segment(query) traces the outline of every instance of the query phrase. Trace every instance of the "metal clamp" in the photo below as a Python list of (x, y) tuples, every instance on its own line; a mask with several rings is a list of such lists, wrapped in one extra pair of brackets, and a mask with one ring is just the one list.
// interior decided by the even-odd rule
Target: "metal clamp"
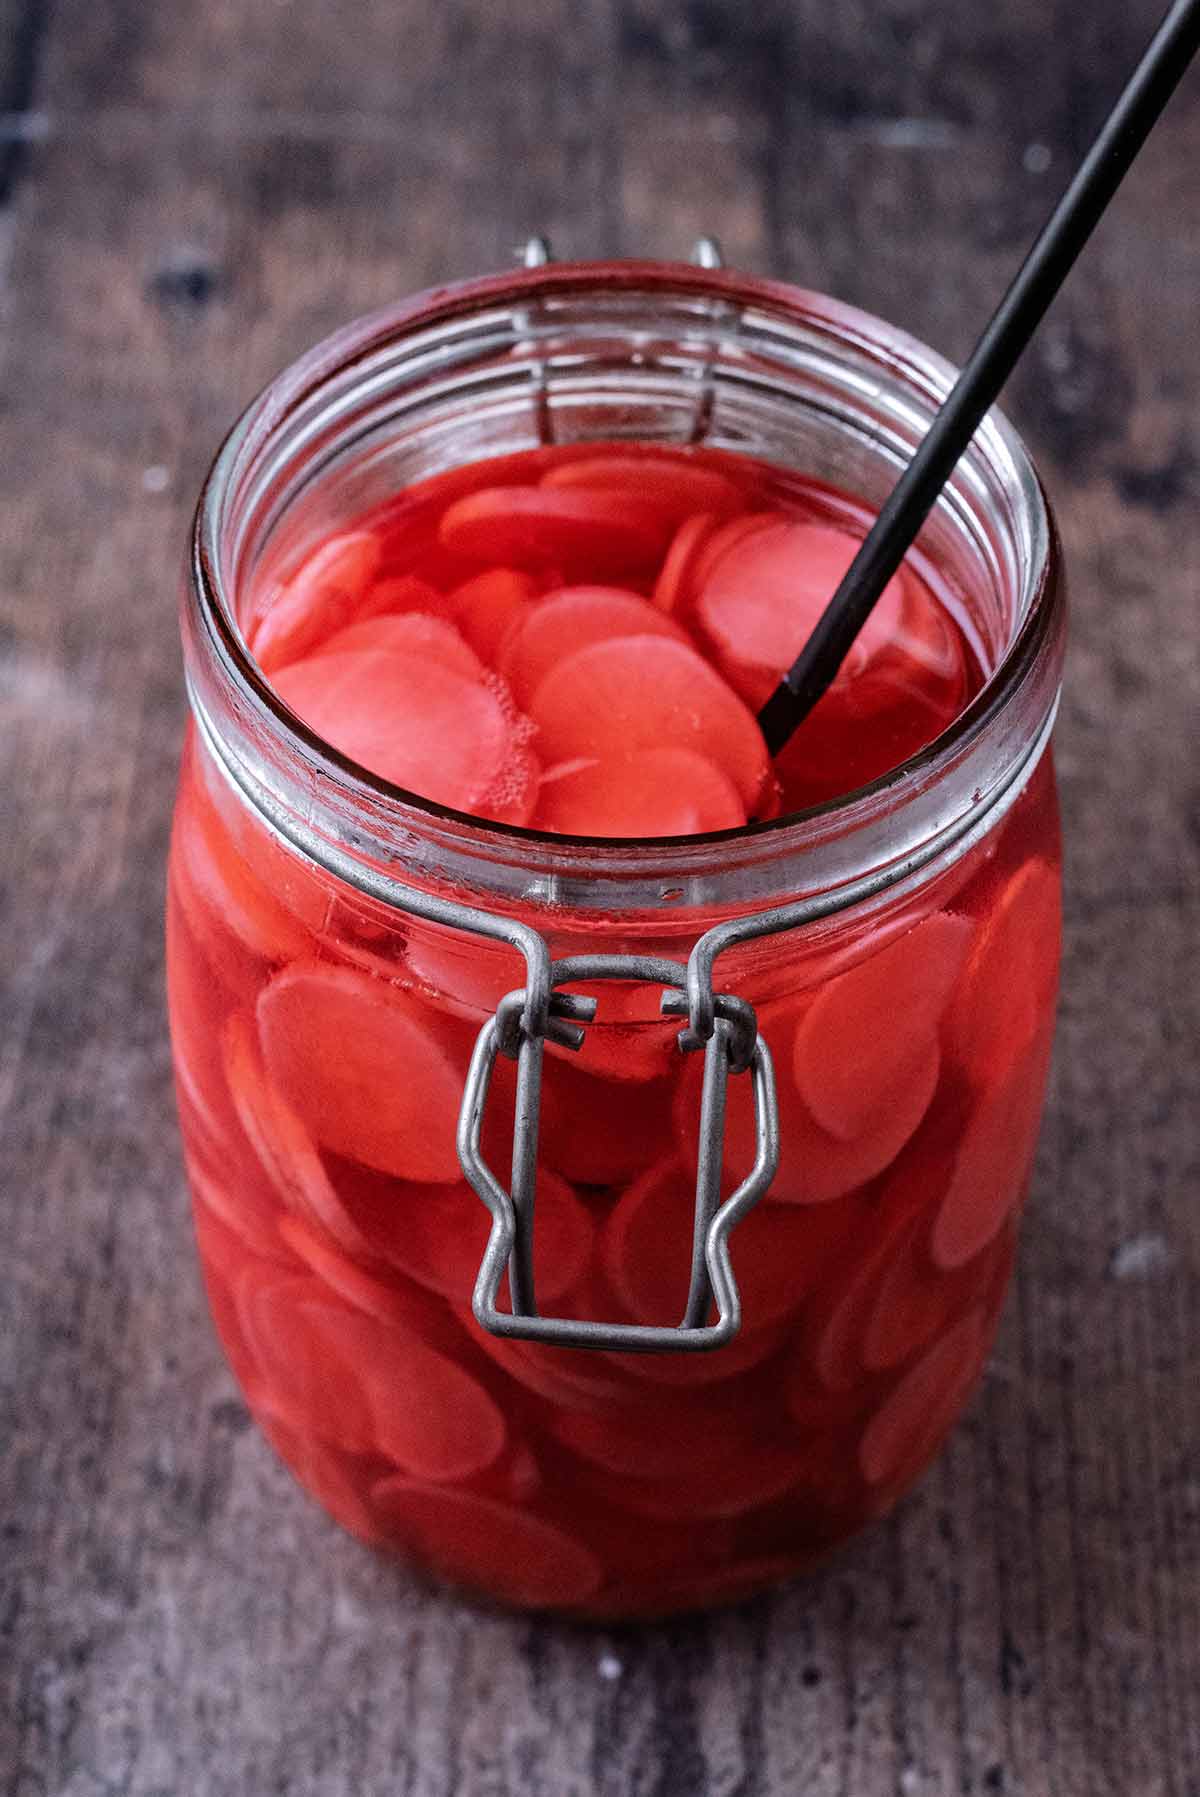
[[(714, 998), (712, 1031), (703, 1046), (689, 1026), (678, 1035), (682, 1053), (705, 1047), (689, 1296), (679, 1326), (612, 1323), (539, 1315), (536, 1304), (532, 1245), (542, 1068), (546, 1039), (577, 1051), (598, 1001), (558, 990), (576, 981), (641, 981), (664, 986), (661, 1008), (666, 1015), (687, 1014), (686, 967), (672, 960), (636, 955), (598, 955), (557, 961), (551, 967), (551, 994), (544, 1028), (531, 1030), (524, 1020), (528, 1011), (524, 990), (508, 993), (478, 1035), (467, 1078), (457, 1134), (458, 1157), (468, 1180), (491, 1212), (493, 1224), (473, 1294), (473, 1311), (481, 1326), (498, 1336), (551, 1342), (559, 1345), (636, 1351), (716, 1349), (738, 1333), (742, 1308), (729, 1256), (729, 1233), (769, 1188), (778, 1168), (780, 1128), (770, 1050), (759, 1035), (753, 1010), (746, 1001), (725, 995)], [(752, 1077), (756, 1112), (756, 1156), (751, 1171), (725, 1203), (719, 1203), (729, 1074), (747, 1073)], [(493, 1069), (500, 1053), (515, 1059), (518, 1066), (510, 1192), (482, 1159), (481, 1134)], [(507, 1266), (512, 1309), (499, 1309), (499, 1289)], [(715, 1301), (717, 1321), (705, 1322)]]

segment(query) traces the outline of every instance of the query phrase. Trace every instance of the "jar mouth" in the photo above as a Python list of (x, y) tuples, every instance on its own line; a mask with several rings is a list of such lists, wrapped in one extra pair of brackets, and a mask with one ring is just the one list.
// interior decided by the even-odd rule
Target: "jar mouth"
[[(731, 332), (741, 348), (753, 331), (787, 355), (784, 333), (797, 325), (861, 357), (865, 384), (874, 361), (926, 421), (952, 386), (958, 370), (923, 344), (864, 311), (790, 284), (677, 262), (568, 263), (472, 279), (425, 291), (344, 327), (279, 374), (244, 411), (217, 452), (200, 493), (191, 534), (191, 595), (185, 595), (185, 642), (191, 631), (234, 712), (278, 752), (298, 754), (313, 776), (366, 803), (375, 835), (409, 846), (428, 831), (441, 841), (433, 863), (444, 869), (456, 846), (471, 867), (497, 859), (525, 867), (533, 856), (545, 892), (573, 890), (579, 877), (610, 872), (620, 883), (651, 877), (671, 899), (694, 893), (697, 874), (712, 857), (743, 859), (748, 866), (834, 842), (934, 786), (990, 731), (1061, 637), (1062, 601), (1055, 528), (1040, 480), (1018, 434), (998, 409), (989, 411), (955, 475), (974, 457), (1008, 497), (1010, 531), (1020, 564), (1010, 637), (977, 694), (941, 733), (917, 753), (864, 786), (814, 806), (719, 832), (639, 839), (579, 836), (496, 822), (454, 809), (393, 784), (343, 755), (288, 708), (255, 662), (238, 622), (236, 600), (241, 552), (230, 547), (231, 509), (279, 430), (300, 419), (311, 436), (320, 428), (329, 394), (377, 379), (389, 353), (419, 337), (455, 335), (513, 308), (554, 307), (583, 299), (612, 300), (614, 336), (620, 332), (622, 300), (664, 301), (695, 313), (695, 327), (717, 345)], [(209, 710), (211, 681), (198, 677), (189, 654), (189, 691), (202, 727)], [(1052, 720), (1058, 670), (1055, 666), (1045, 732)]]

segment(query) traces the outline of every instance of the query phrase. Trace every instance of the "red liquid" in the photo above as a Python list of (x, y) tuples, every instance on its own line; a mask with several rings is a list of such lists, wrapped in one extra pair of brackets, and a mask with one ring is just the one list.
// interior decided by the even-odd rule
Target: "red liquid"
[[(925, 889), (860, 923), (771, 942), (735, 983), (755, 1004), (779, 1077), (784, 1158), (775, 1187), (732, 1237), (745, 1321), (737, 1342), (711, 1355), (622, 1356), (500, 1342), (476, 1328), (469, 1304), (489, 1217), (458, 1171), (453, 1130), (476, 1029), (521, 974), (510, 952), (393, 914), (294, 858), (240, 806), (192, 741), (185, 760), (172, 854), (168, 972), (181, 1111), (201, 1251), (218, 1329), (250, 1404), (292, 1469), (347, 1528), (505, 1601), (611, 1616), (661, 1612), (732, 1598), (808, 1565), (901, 1494), (936, 1450), (981, 1369), (1009, 1274), (1017, 1212), (1033, 1154), (1051, 1035), (1058, 948), (1057, 822), (1047, 762), (996, 833)], [(771, 769), (752, 718), (846, 566), (869, 517), (838, 495), (733, 457), (588, 446), (480, 464), (382, 505), (250, 597), (250, 643), (286, 700), (325, 738), (388, 779), (461, 810), (570, 834), (643, 836), (723, 829), (837, 796), (885, 772), (939, 734), (980, 686), (980, 669), (930, 570), (898, 575), (841, 677)], [(535, 1251), (542, 1310), (625, 1321), (678, 1322), (688, 1283), (699, 1058), (680, 1056), (649, 988), (610, 988), (580, 1056), (547, 1055)], [(753, 1129), (746, 1081), (732, 1081), (726, 1159), (731, 1180), (749, 1169)], [(484, 1144), (493, 1166), (507, 1167), (512, 1073), (502, 1060)], [(530, 913), (560, 954), (609, 946), (580, 920)], [(655, 952), (685, 958), (696, 920), (656, 930)]]

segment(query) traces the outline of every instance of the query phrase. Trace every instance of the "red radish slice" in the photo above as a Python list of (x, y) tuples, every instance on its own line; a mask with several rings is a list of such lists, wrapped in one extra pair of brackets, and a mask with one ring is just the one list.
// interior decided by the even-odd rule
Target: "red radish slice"
[(499, 821), (523, 823), (530, 817), (536, 794), (536, 765), (523, 739), (521, 720), (496, 690), (426, 654), (359, 651), (315, 656), (282, 670), (274, 683), (283, 700), (336, 749), (384, 779), (440, 803)]
[(449, 604), (458, 627), (474, 651), (487, 663), (493, 665), (509, 631), (526, 616), (538, 592), (538, 585), (529, 575), (514, 569), (496, 566), (455, 587), (449, 597)]
[[(415, 1280), (460, 1305), (468, 1305), (490, 1233), (491, 1217), (476, 1194), (466, 1183), (460, 1186), (409, 1187), (403, 1198), (402, 1238), (393, 1250), (394, 1259)], [(534, 1217), (534, 1261), (538, 1304), (543, 1311), (579, 1283), (594, 1253), (595, 1227), (591, 1214), (565, 1181), (545, 1167), (539, 1171)], [(507, 1184), (508, 1167), (495, 1169)]]
[(966, 1315), (902, 1378), (865, 1430), (858, 1455), (863, 1476), (874, 1486), (916, 1472), (952, 1424), (979, 1371), (986, 1342), (986, 1313), (981, 1305)]
[(443, 515), (439, 535), (445, 548), (494, 564), (500, 563), (527, 568), (562, 567), (570, 578), (606, 579), (646, 571), (657, 563), (669, 541), (671, 525), (654, 505), (625, 494), (526, 487), (492, 487), (453, 502)]
[(461, 1177), (454, 1143), (465, 1068), (456, 1065), (431, 1025), (429, 1013), (406, 993), (352, 969), (299, 962), (276, 976), (258, 998), (258, 1022), (267, 1069), (280, 1096), (302, 1111), (318, 1141), (347, 1158), (400, 1177), (436, 1183), (456, 1181)]
[[(231, 936), (253, 955), (276, 962), (306, 950), (309, 937), (302, 921), (287, 908), (248, 859), (194, 783), (175, 812), (170, 862), (176, 894), (195, 938), (212, 964), (219, 969), (229, 957), (228, 944), (222, 953), (222, 939)], [(271, 854), (264, 848), (264, 872)]]
[[(715, 1520), (738, 1516), (773, 1502), (803, 1480), (803, 1467), (792, 1433), (783, 1420), (775, 1433), (751, 1435), (728, 1416), (714, 1419), (710, 1413), (707, 1452), (696, 1449), (697, 1463), (693, 1473), (684, 1454), (674, 1461), (670, 1475), (649, 1477), (607, 1475), (602, 1486), (600, 1471), (591, 1472), (589, 1482), (614, 1508), (658, 1521)], [(624, 1447), (635, 1456), (639, 1437), (626, 1429), (621, 1437), (623, 1419), (613, 1418), (613, 1454)], [(670, 1436), (675, 1416), (669, 1407), (659, 1420), (659, 1439)]]
[(627, 753), (668, 747), (685, 748), (716, 760), (735, 783), (748, 813), (753, 816), (770, 788), (771, 772), (765, 744), (755, 719), (729, 687), (690, 646), (664, 637), (633, 636), (592, 643), (557, 663), (542, 681), (528, 710), (539, 730), (539, 750), (546, 765), (579, 757), (603, 757), (617, 744)]
[(547, 1057), (544, 1065), (541, 1152), (543, 1161), (577, 1185), (612, 1185), (626, 1181), (671, 1152), (673, 1087), (667, 1080), (633, 1082), (609, 1079), (588, 1069), (586, 1046), (580, 1057)]
[(579, 1604), (587, 1599), (603, 1582), (603, 1569), (598, 1559), (570, 1534), (526, 1509), (518, 1509), (486, 1497), (399, 1478), (381, 1480), (372, 1493), (372, 1505), (380, 1527), (396, 1545), (410, 1552), (448, 1580), (483, 1589), (505, 1602), (530, 1607)]
[(711, 512), (698, 513), (681, 524), (664, 559), (652, 596), (654, 605), (667, 614), (681, 613), (686, 609), (693, 590), (694, 575), (701, 554), (716, 528), (716, 520)]
[(645, 599), (619, 587), (577, 586), (549, 594), (526, 612), (506, 637), (494, 665), (508, 682), (518, 706), (527, 707), (545, 675), (564, 657), (592, 642), (620, 636), (659, 635), (686, 642), (685, 633)]
[(307, 1493), (323, 1507), (339, 1525), (369, 1545), (378, 1546), (381, 1542), (380, 1532), (354, 1477), (340, 1462), (336, 1451), (291, 1428), (279, 1419), (267, 1416), (261, 1421), (264, 1433), (283, 1462)]
[(871, 1317), (861, 1342), (864, 1366), (870, 1371), (895, 1368), (928, 1342), (971, 1304), (987, 1296), (999, 1262), (1007, 1258), (1011, 1246), (999, 1235), (987, 1251), (954, 1271), (941, 1271), (930, 1259), (928, 1219), (923, 1216), (916, 1219), (899, 1242), (880, 1283)]
[(238, 1308), (243, 1338), (262, 1382), (254, 1388), (256, 1402), (304, 1436), (314, 1435), (354, 1453), (370, 1453), (377, 1448), (372, 1412), (352, 1361), (340, 1351), (337, 1334), (339, 1314), (310, 1277), (246, 1268), (238, 1288)]
[(1051, 1009), (1057, 984), (1061, 934), (1059, 877), (1055, 869), (1042, 859), (1032, 859), (1019, 869), (982, 921), (947, 1022), (950, 1051), (980, 1085), (988, 1088), (1021, 1058)]
[(793, 1060), (794, 1083), (819, 1126), (841, 1140), (852, 1140), (875, 1127), (881, 1113), (891, 1106), (911, 1067), (920, 1067), (967, 954), (971, 928), (965, 919), (936, 913), (863, 963), (830, 982), (819, 992), (797, 1030)]
[(1050, 1045), (1048, 1031), (1044, 1043), (1011, 1069), (1000, 1085), (981, 1096), (959, 1144), (952, 1180), (934, 1223), (931, 1249), (934, 1260), (941, 1268), (956, 1268), (970, 1261), (996, 1234), (1020, 1202), (1028, 1180), (1040, 1129), (1043, 1095)]
[(743, 509), (743, 495), (732, 479), (692, 458), (649, 453), (611, 452), (565, 463), (544, 474), (540, 484), (545, 489), (563, 490), (580, 488), (628, 495), (653, 506), (674, 525), (699, 510), (724, 515)]
[(258, 1190), (237, 1178), (221, 1179), (193, 1162), (188, 1168), (188, 1181), (197, 1213), (203, 1212), (217, 1218), (238, 1246), (264, 1258), (285, 1260), (289, 1257), (278, 1227), (280, 1219)]
[(376, 580), (369, 586), (355, 609), (354, 622), (361, 622), (380, 615), (394, 615), (418, 613), (446, 618), (451, 614), (450, 598), (430, 581), (411, 574), (404, 574)]
[(278, 1222), (279, 1234), (288, 1247), (329, 1290), (330, 1294), (392, 1328), (421, 1333), (422, 1313), (415, 1304), (411, 1292), (374, 1276), (346, 1256), (334, 1243), (297, 1217), (281, 1216)]
[[(726, 676), (752, 707), (760, 708), (803, 647), (858, 550), (859, 540), (840, 530), (818, 524), (782, 522), (742, 540), (723, 554), (699, 591), (695, 608), (697, 621), (711, 643)], [(894, 639), (903, 608), (904, 590), (898, 578), (890, 581), (855, 642), (837, 680), (846, 682)]]
[(617, 838), (635, 838), (697, 834), (739, 827), (746, 822), (746, 810), (732, 781), (713, 761), (690, 750), (666, 748), (565, 765), (566, 771), (551, 769), (544, 775), (534, 821), (537, 828), (569, 834)]
[[(607, 1274), (631, 1321), (672, 1325), (682, 1318), (689, 1286), (695, 1196), (693, 1175), (679, 1162), (669, 1162), (646, 1173), (619, 1200), (606, 1228), (603, 1249)], [(849, 1215), (839, 1206), (804, 1209), (764, 1201), (739, 1223), (730, 1239), (731, 1258), (742, 1301), (743, 1327), (752, 1332), (795, 1314), (834, 1253), (844, 1245)]]
[(429, 658), (474, 680), (481, 680), (485, 672), (484, 666), (457, 628), (445, 619), (417, 610), (359, 619), (334, 635), (313, 654), (317, 657), (353, 652), (401, 653)]
[(773, 511), (744, 515), (730, 520), (708, 535), (692, 569), (691, 584), (693, 594), (702, 588), (719, 563), (729, 554), (767, 530), (775, 528), (787, 521), (783, 514)]
[(340, 1310), (330, 1315), (328, 1326), (340, 1354), (356, 1369), (371, 1416), (377, 1450), (408, 1474), (427, 1481), (464, 1481), (494, 1463), (504, 1449), (507, 1433), (503, 1415), (482, 1384), (457, 1363), (408, 1332), (401, 1338), (366, 1315)]
[[(780, 1090), (781, 1166), (770, 1193), (772, 1199), (798, 1204), (823, 1204), (856, 1190), (887, 1168), (919, 1126), (937, 1087), (940, 1061), (936, 1040), (930, 1036), (915, 1055), (904, 1076), (868, 1129), (852, 1140), (842, 1140), (819, 1127), (788, 1078)], [(733, 1078), (729, 1083), (726, 1124), (726, 1167), (731, 1176), (744, 1179), (754, 1162), (755, 1136), (752, 1093), (748, 1078)], [(695, 1165), (695, 1144), (702, 1070), (690, 1056), (676, 1109), (677, 1138), (690, 1165)], [(768, 1043), (775, 1049), (777, 1069), (786, 1065), (786, 1042), (778, 1042), (766, 1011), (759, 1022)]]
[(729, 1345), (715, 1352), (674, 1354), (612, 1353), (605, 1357), (615, 1367), (640, 1384), (698, 1390), (716, 1387), (769, 1360), (780, 1350), (788, 1334), (788, 1324), (775, 1324), (758, 1329), (745, 1327)]
[(352, 620), (381, 560), (381, 546), (374, 532), (355, 532), (330, 538), (318, 548), (289, 580), (262, 617), (249, 628), (249, 643), (263, 672), (270, 672), (307, 654), (319, 641)]
[(353, 1253), (365, 1253), (367, 1245), (339, 1202), (304, 1119), (267, 1077), (251, 1021), (236, 1013), (227, 1018), (222, 1037), (226, 1081), (244, 1133), (279, 1198), (290, 1209), (314, 1221)]

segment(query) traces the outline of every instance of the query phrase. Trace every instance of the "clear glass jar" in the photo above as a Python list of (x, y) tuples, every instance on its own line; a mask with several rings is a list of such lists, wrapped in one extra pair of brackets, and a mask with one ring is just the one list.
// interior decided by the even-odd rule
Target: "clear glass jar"
[[(350, 327), (300, 360), (252, 404), (218, 455), (198, 507), (182, 623), (192, 712), (173, 837), (168, 907), (169, 993), (181, 1118), (201, 1256), (217, 1328), (253, 1413), (295, 1474), (346, 1528), (500, 1601), (596, 1616), (660, 1614), (741, 1596), (809, 1566), (900, 1497), (936, 1451), (982, 1369), (1008, 1280), (1050, 1055), (1058, 954), (1058, 825), (1048, 744), (1062, 668), (1064, 604), (1056, 536), (1035, 473), (1004, 420), (987, 419), (917, 545), (953, 597), (989, 678), (949, 731), (889, 775), (835, 803), (717, 836), (637, 842), (589, 841), (480, 822), (388, 786), (326, 746), (274, 697), (242, 635), (249, 592), (380, 499), (414, 482), (544, 442), (703, 443), (803, 471), (878, 507), (953, 379), (947, 364), (890, 326), (818, 295), (722, 271), (631, 262), (543, 268), (440, 289)], [(501, 1338), (478, 1327), (470, 1303), (490, 1217), (461, 1174), (454, 1143), (459, 1100), (476, 1033), (527, 971), (514, 946), (414, 914), (413, 894), (441, 896), (539, 932), (554, 957), (630, 953), (683, 961), (712, 926), (810, 899), (806, 923), (735, 944), (715, 964), (715, 989), (750, 1001), (777, 1068), (782, 1157), (772, 1188), (730, 1237), (742, 1329), (713, 1353), (634, 1353)], [(674, 1325), (690, 1283), (700, 1055), (681, 1053), (655, 986), (609, 983), (578, 1059), (551, 1043), (545, 1057), (534, 1250), (540, 1306), (562, 1316)], [(749, 1080), (730, 1077), (726, 1181), (747, 1172), (755, 1149)], [(500, 1059), (482, 1133), (489, 1164), (508, 1168), (514, 1080)]]

